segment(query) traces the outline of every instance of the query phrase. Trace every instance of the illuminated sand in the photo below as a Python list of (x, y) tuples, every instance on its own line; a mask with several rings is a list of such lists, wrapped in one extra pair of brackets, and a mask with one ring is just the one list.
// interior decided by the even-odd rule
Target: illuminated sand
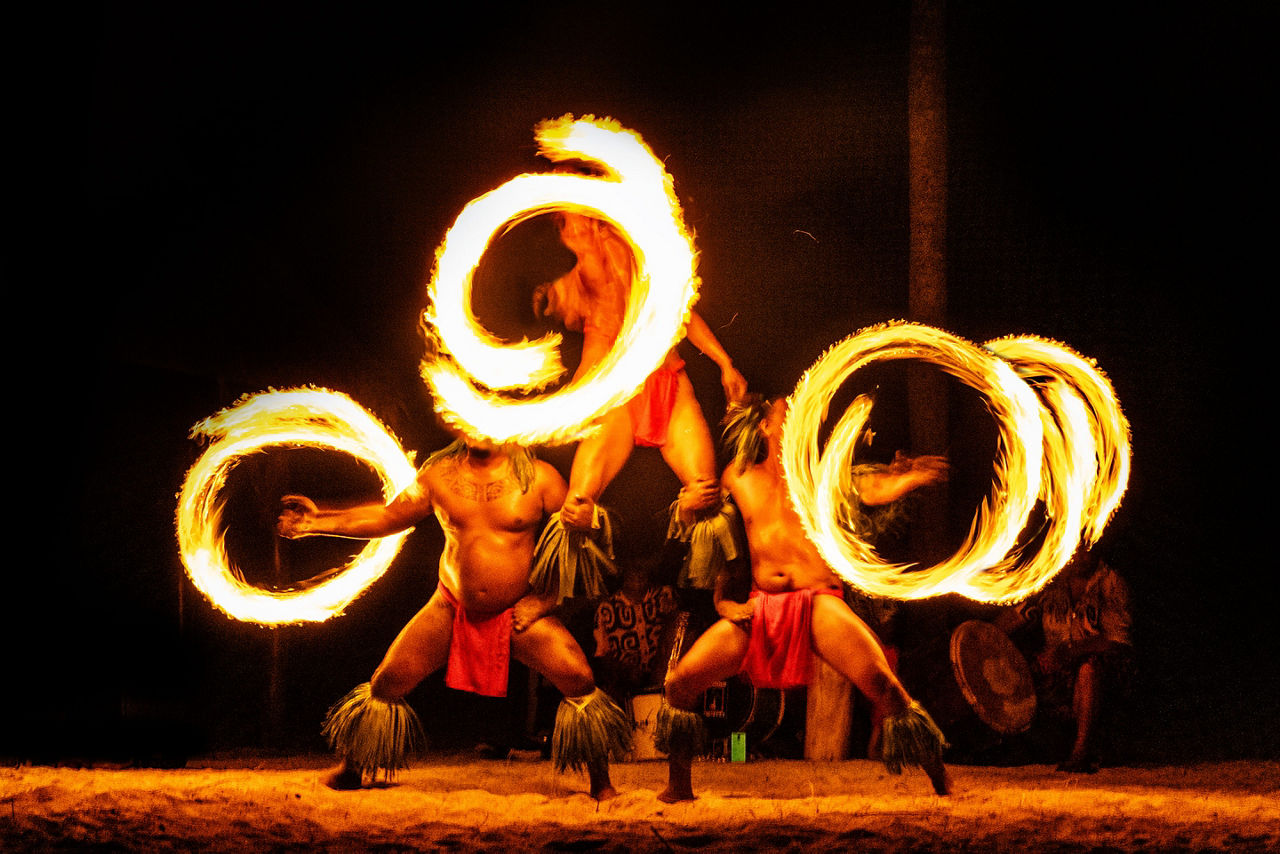
[(953, 767), (958, 793), (947, 799), (932, 796), (922, 775), (893, 777), (868, 760), (831, 763), (773, 760), (737, 765), (701, 763), (694, 768), (701, 795), (696, 802), (667, 806), (656, 799), (666, 768), (659, 762), (617, 764), (613, 776), (621, 796), (599, 806), (584, 794), (585, 779), (555, 773), (547, 761), (506, 762), (438, 754), (418, 763), (391, 788), (335, 793), (318, 783), (325, 757), (260, 760), (194, 760), (183, 770), (23, 767), (0, 768), (0, 850), (64, 850), (104, 844), (115, 850), (601, 850), (1012, 851), (1169, 850), (1260, 851), (1280, 848), (1280, 762), (1237, 762), (1104, 770), (1093, 776), (1067, 776), (1041, 765), (1015, 768)]

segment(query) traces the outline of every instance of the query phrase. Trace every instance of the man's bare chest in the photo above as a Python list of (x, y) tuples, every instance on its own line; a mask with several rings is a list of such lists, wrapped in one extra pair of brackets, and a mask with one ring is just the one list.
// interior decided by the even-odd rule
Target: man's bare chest
[(519, 484), (509, 472), (493, 477), (474, 474), (455, 464), (447, 464), (438, 472), (434, 492), (436, 508), (443, 524), (453, 529), (472, 528), (486, 528), (494, 530), (520, 531), (532, 527), (540, 517), (540, 505), (536, 496), (522, 490)]

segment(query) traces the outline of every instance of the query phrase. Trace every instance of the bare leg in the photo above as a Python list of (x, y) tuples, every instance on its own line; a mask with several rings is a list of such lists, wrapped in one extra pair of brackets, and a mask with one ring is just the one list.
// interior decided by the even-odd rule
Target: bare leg
[(714, 444), (707, 424), (697, 401), (690, 380), (683, 371), (678, 374), (676, 398), (668, 425), (666, 441), (660, 450), (664, 459), (680, 481), (685, 486), (701, 480), (714, 480), (716, 476)]
[[(679, 710), (694, 711), (699, 697), (714, 683), (740, 672), (750, 638), (746, 631), (731, 621), (722, 619), (716, 623), (696, 641), (682, 659), (668, 673), (665, 686), (666, 701)], [(658, 795), (659, 800), (670, 803), (694, 799), (691, 777), (692, 752), (674, 745), (669, 758), (669, 779), (667, 788)]]
[[(565, 697), (581, 697), (591, 694), (596, 688), (594, 677), (584, 653), (567, 629), (555, 617), (546, 617), (536, 621), (522, 631), (512, 635), (512, 655), (517, 660), (546, 677)], [(607, 768), (589, 771), (591, 796), (600, 801), (617, 796), (617, 792), (611, 782)]]
[[(852, 612), (842, 598), (826, 595), (814, 595), (811, 630), (814, 651), (850, 681), (866, 696), (883, 718), (898, 714), (905, 710), (912, 700), (891, 669), (880, 645), (867, 625)], [(937, 794), (950, 794), (950, 779), (940, 760), (927, 762), (923, 767)]]
[[(427, 676), (444, 665), (447, 659), (454, 615), (453, 609), (438, 591), (401, 631), (384, 656), (371, 681), (372, 695), (386, 702), (394, 702), (402, 699)], [(363, 784), (361, 772), (349, 764), (348, 757), (343, 756), (339, 766), (324, 778), (324, 784), (335, 789), (359, 789)]]
[(1081, 664), (1077, 674), (1073, 698), (1073, 714), (1076, 724), (1076, 735), (1069, 758), (1058, 766), (1058, 770), (1080, 773), (1090, 773), (1097, 769), (1092, 756), (1094, 738), (1100, 706), (1101, 681), (1097, 664), (1090, 658)]
[(600, 430), (580, 442), (576, 450), (570, 473), (566, 503), (575, 498), (580, 497), (596, 502), (627, 461), (634, 446), (634, 431), (628, 407), (619, 406), (602, 417)]

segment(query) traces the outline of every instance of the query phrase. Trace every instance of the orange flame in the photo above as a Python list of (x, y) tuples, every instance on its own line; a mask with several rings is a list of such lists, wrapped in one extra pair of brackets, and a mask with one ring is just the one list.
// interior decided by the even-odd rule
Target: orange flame
[[(605, 172), (603, 178), (572, 174), (524, 174), (467, 204), (438, 250), (424, 323), (431, 345), (421, 371), (443, 419), (466, 433), (502, 443), (555, 444), (571, 442), (591, 432), (596, 418), (632, 397), (680, 339), (697, 294), (696, 251), (683, 219), (670, 176), (639, 136), (611, 119), (565, 117), (541, 123), (535, 130), (540, 153), (555, 162), (575, 158), (595, 163)], [(557, 334), (508, 346), (482, 328), (471, 310), (472, 275), (492, 237), (514, 223), (550, 211), (571, 211), (610, 221), (629, 244), (637, 261), (621, 331), (609, 353), (586, 375), (549, 394), (516, 402), (495, 392), (538, 390), (564, 374)]]
[[(1016, 602), (1044, 586), (1071, 558), (1084, 531), (1094, 541), (1123, 493), (1128, 472), (1128, 428), (1108, 381), (1092, 365), (1063, 346), (1030, 338), (1000, 340), (983, 349), (943, 331), (915, 324), (893, 323), (867, 329), (833, 346), (807, 371), (791, 396), (783, 431), (781, 452), (791, 500), (807, 533), (827, 562), (851, 584), (869, 594), (898, 599), (915, 599), (953, 592), (984, 602)], [(996, 422), (999, 438), (992, 493), (979, 509), (966, 539), (953, 556), (926, 570), (886, 562), (852, 530), (853, 453), (871, 411), (871, 400), (861, 396), (849, 406), (834, 427), (824, 452), (816, 439), (834, 393), (857, 370), (876, 360), (911, 358), (935, 364), (982, 394)], [(1044, 502), (1050, 527), (1034, 555), (1021, 555), (1016, 543), (1039, 496)], [(1038, 396), (1022, 378), (1043, 378)]]
[(413, 483), (416, 475), (414, 464), (391, 433), (348, 396), (322, 389), (298, 389), (254, 394), (192, 427), (192, 437), (209, 439), (209, 446), (188, 473), (179, 496), (177, 527), (181, 558), (193, 583), (214, 605), (233, 618), (273, 626), (293, 623), (322, 621), (339, 614), (385, 572), (400, 549), (407, 532), (369, 542), (363, 550), (335, 574), (324, 573), (325, 580), (288, 591), (267, 590), (247, 584), (226, 553), (220, 521), (222, 502), (219, 496), (228, 475), (242, 457), (271, 446), (318, 447), (346, 453), (368, 464), (382, 480), (384, 497), (389, 499)]

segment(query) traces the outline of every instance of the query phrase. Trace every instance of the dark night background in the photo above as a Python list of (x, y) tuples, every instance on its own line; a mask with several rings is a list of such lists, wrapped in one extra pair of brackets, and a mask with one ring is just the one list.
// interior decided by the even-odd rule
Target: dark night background
[[(274, 631), (222, 617), (185, 581), (172, 528), (176, 492), (201, 448), (186, 436), (191, 425), (251, 392), (310, 383), (344, 391), (380, 417), (419, 457), (444, 443), (416, 371), (423, 345), (416, 325), (435, 248), (464, 203), (523, 171), (538, 170), (531, 130), (539, 120), (569, 113), (611, 116), (639, 132), (667, 165), (701, 249), (701, 310), (752, 385), (785, 392), (828, 345), (869, 324), (907, 316), (906, 3), (850, 3), (836, 15), (801, 6), (723, 16), (685, 6), (603, 18), (585, 8), (525, 6), (498, 14), (464, 8), (456, 20), (380, 7), (95, 5), (60, 49), (83, 74), (57, 109), (68, 128), (31, 219), (52, 239), (33, 289), (49, 301), (46, 334), (76, 341), (63, 358), (36, 356), (30, 399), (50, 402), (53, 425), (35, 443), (59, 442), (68, 465), (37, 517), (57, 523), (50, 553), (16, 558), (9, 572), (33, 586), (13, 599), (8, 664), (20, 724), (2, 751), (48, 758), (125, 751), (175, 725), (189, 750), (320, 749), (319, 721), (327, 705), (371, 672), (389, 641), (433, 589), (440, 534), (432, 521), (414, 533), (391, 572), (338, 620)], [(1270, 472), (1256, 426), (1268, 413), (1241, 381), (1264, 376), (1251, 352), (1262, 340), (1250, 320), (1264, 312), (1264, 196), (1273, 149), (1267, 36), (1277, 23), (1263, 5), (977, 3), (951, 4), (947, 25), (949, 153), (948, 330), (976, 342), (1019, 332), (1057, 339), (1094, 358), (1111, 378), (1133, 426), (1134, 466), (1130, 490), (1115, 522), (1116, 564), (1135, 589), (1143, 738), (1134, 753), (1156, 760), (1278, 756), (1271, 714), (1280, 698), (1264, 508)], [(637, 453), (609, 495), (639, 528), (674, 495), (675, 483), (654, 454)], [(241, 482), (248, 554), (270, 551), (271, 474)], [(689, 350), (690, 374), (711, 420), (724, 407), (715, 367)], [(437, 676), (414, 694), (426, 714), (453, 707)], [(335, 478), (299, 465), (289, 488), (317, 488)], [(274, 644), (281, 693), (268, 701)], [(567, 453), (547, 455), (567, 472)]]

